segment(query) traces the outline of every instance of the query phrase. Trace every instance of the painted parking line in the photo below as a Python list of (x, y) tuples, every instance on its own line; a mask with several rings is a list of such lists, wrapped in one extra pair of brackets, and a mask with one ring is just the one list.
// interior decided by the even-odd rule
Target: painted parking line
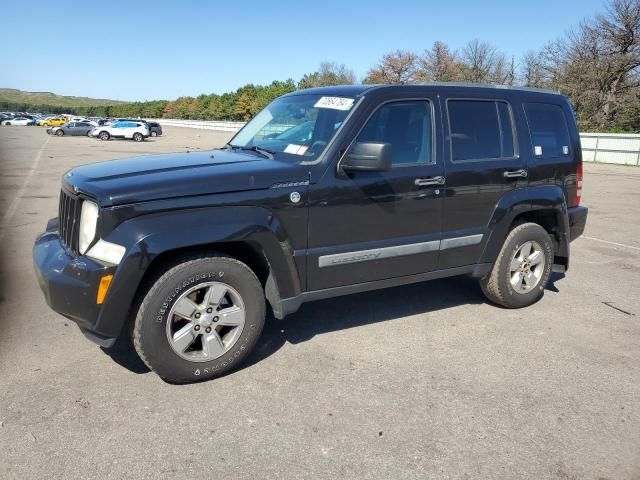
[(640, 247), (628, 245), (620, 243), (605, 240), (588, 236), (584, 236), (580, 237), (589, 240), (607, 244), (621, 247), (640, 251)]
[(0, 223), (0, 241), (2, 241), (8, 230), (7, 227), (12, 220), (15, 213), (32, 177), (37, 170), (45, 149), (50, 139), (48, 135), (46, 139), (36, 154), (20, 188), (14, 197), (13, 200), (5, 212)]

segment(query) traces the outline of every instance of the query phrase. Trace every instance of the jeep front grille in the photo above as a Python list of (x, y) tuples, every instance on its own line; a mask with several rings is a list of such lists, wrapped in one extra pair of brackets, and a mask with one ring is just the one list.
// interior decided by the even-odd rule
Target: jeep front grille
[(62, 189), (60, 194), (59, 211), (59, 230), (61, 243), (74, 254), (78, 255), (78, 231), (79, 227), (82, 201), (78, 196), (71, 194)]

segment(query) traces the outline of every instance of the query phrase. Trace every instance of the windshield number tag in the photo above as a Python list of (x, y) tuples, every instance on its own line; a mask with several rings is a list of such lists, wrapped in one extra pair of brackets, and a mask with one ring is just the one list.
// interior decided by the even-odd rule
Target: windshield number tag
[(284, 151), (286, 153), (298, 155), (304, 155), (308, 149), (309, 147), (306, 145), (288, 144)]
[(344, 111), (350, 110), (355, 100), (351, 98), (338, 97), (334, 97), (324, 96), (318, 100), (314, 106), (316, 108), (323, 108), (339, 110)]

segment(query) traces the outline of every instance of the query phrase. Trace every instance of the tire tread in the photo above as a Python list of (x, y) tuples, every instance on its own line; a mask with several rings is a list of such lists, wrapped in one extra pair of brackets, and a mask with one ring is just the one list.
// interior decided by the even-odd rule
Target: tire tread
[(214, 253), (207, 253), (205, 254), (193, 254), (177, 259), (164, 269), (151, 276), (144, 284), (138, 297), (138, 301), (133, 303), (137, 308), (131, 335), (134, 347), (139, 357), (148, 368), (155, 372), (156, 370), (151, 362), (145, 354), (142, 341), (142, 321), (149, 304), (153, 299), (157, 291), (163, 286), (164, 282), (174, 274), (177, 270), (185, 268), (198, 263), (199, 261), (211, 259), (223, 259), (231, 262), (243, 269), (260, 285), (259, 279), (251, 269), (244, 263), (232, 257), (226, 255)]
[(536, 228), (548, 233), (537, 223), (529, 222), (520, 224), (512, 228), (506, 238), (490, 273), (479, 281), (480, 285), (483, 292), (489, 299), (497, 304), (507, 308), (517, 308), (507, 300), (507, 293), (500, 286), (500, 277), (503, 273), (500, 267), (504, 261), (504, 257), (509, 254), (509, 249), (505, 248), (511, 243), (512, 239), (527, 229)]

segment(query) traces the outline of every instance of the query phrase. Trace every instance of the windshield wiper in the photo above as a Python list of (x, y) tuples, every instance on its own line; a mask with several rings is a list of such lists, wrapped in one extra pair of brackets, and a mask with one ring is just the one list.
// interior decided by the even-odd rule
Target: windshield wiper
[(258, 153), (269, 159), (273, 159), (275, 152), (267, 149), (262, 148), (258, 146), (241, 146), (235, 145), (228, 143), (225, 145), (233, 149), (237, 149), (247, 151), (253, 151)]

